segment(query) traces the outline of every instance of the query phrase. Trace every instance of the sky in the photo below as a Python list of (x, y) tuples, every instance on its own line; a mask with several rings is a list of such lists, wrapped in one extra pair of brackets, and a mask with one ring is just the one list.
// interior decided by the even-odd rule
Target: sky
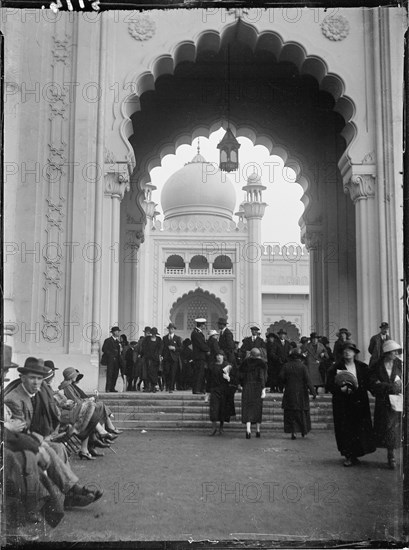
[[(254, 146), (250, 140), (244, 137), (237, 137), (241, 146), (239, 150), (239, 171), (228, 174), (236, 190), (237, 200), (235, 213), (246, 195), (242, 189), (246, 182), (246, 178), (254, 172), (261, 174), (262, 183), (268, 188), (263, 192), (263, 200), (267, 205), (262, 222), (262, 241), (279, 243), (283, 245), (290, 243), (300, 243), (300, 228), (298, 222), (304, 210), (304, 206), (300, 200), (303, 193), (301, 186), (295, 182), (295, 173), (292, 169), (284, 167), (282, 159), (276, 156), (271, 156), (266, 148), (260, 145)], [(196, 137), (192, 146), (183, 145), (178, 148), (175, 155), (167, 155), (162, 160), (162, 165), (151, 170), (151, 181), (158, 189), (154, 191), (152, 199), (159, 204), (157, 210), (162, 213), (160, 202), (160, 196), (163, 185), (172, 174), (181, 168), (197, 154), (198, 139)], [(219, 152), (217, 145), (225, 133), (221, 127), (217, 132), (210, 135), (209, 139), (200, 136), (200, 154), (209, 162), (219, 163)], [(163, 221), (163, 214), (157, 218)]]

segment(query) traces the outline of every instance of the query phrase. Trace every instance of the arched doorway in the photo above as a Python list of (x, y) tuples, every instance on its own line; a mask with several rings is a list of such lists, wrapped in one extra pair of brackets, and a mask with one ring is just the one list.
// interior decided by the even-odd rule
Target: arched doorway
[(288, 339), (292, 341), (298, 342), (301, 336), (298, 327), (294, 324), (283, 319), (274, 323), (269, 326), (266, 332), (269, 333), (273, 332), (273, 333), (277, 334), (280, 329), (286, 330)]
[[(277, 154), (296, 171), (298, 183), (303, 187), (305, 211), (301, 220), (302, 238), (310, 252), (310, 274), (313, 329), (330, 334), (329, 326), (347, 324), (356, 335), (357, 331), (356, 256), (355, 209), (350, 197), (345, 194), (338, 162), (357, 131), (351, 120), (354, 111), (352, 101), (344, 95), (344, 87), (341, 77), (328, 72), (325, 61), (315, 56), (308, 57), (301, 44), (285, 44), (275, 32), (258, 33), (254, 27), (239, 20), (215, 38), (216, 32), (204, 32), (195, 45), (178, 44), (174, 56), (158, 56), (152, 74), (135, 76), (138, 91), (137, 101), (128, 103), (128, 138), (136, 162), (131, 191), (121, 204), (123, 229), (126, 235), (126, 219), (143, 227), (145, 221), (144, 202), (149, 184), (149, 171), (160, 163), (161, 158), (182, 143), (191, 143), (197, 135), (207, 135), (219, 127), (224, 116), (227, 45), (229, 45), (231, 82), (230, 122), (237, 135), (244, 135), (257, 144), (264, 144), (272, 154)], [(125, 298), (123, 311), (127, 321)]]
[(175, 324), (177, 328), (177, 333), (183, 338), (189, 338), (195, 324), (194, 319), (202, 317), (207, 319), (207, 329), (217, 329), (217, 321), (219, 317), (227, 318), (228, 313), (224, 303), (213, 294), (199, 288), (182, 296), (173, 304), (169, 315), (171, 322)]

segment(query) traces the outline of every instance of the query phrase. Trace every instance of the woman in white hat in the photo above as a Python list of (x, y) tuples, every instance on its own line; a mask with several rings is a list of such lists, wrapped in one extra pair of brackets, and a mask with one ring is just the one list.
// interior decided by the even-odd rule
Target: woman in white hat
[(398, 357), (402, 352), (401, 346), (396, 342), (392, 340), (386, 340), (383, 345), (381, 357), (371, 369), (370, 380), (370, 389), (375, 398), (374, 429), (377, 447), (383, 448), (387, 448), (387, 461), (390, 469), (396, 469), (395, 449), (400, 447), (401, 432), (402, 400), (403, 402), (402, 387), (402, 362)]

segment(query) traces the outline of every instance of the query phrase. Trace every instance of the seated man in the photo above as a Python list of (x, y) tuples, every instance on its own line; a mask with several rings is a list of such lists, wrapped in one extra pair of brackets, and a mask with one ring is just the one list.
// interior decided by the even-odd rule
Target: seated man
[(41, 391), (43, 379), (51, 371), (40, 365), (37, 359), (30, 357), (26, 360), (24, 367), (19, 367), (18, 370), (21, 374), (21, 384), (5, 395), (4, 404), (11, 410), (12, 420), (18, 420), (24, 423), (22, 429), (40, 442), (47, 460), (47, 474), (50, 479), (65, 496), (65, 506), (85, 506), (101, 498), (102, 494), (101, 490), (91, 491), (78, 485), (78, 477), (73, 473), (69, 464), (66, 449), (62, 444), (51, 441), (51, 436), (59, 425), (58, 411), (54, 399), (50, 400), (46, 391)]

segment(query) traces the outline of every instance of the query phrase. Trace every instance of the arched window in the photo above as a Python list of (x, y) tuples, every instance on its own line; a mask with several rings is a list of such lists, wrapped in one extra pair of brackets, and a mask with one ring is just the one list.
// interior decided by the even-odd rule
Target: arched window
[(201, 274), (207, 273), (209, 268), (209, 265), (207, 260), (205, 256), (201, 255), (194, 255), (190, 261), (189, 266), (190, 273)]
[(226, 255), (221, 255), (216, 257), (213, 263), (213, 272), (218, 272), (216, 273), (221, 274), (225, 273), (228, 274), (232, 273), (233, 266), (232, 261), (230, 257)]
[(177, 274), (184, 273), (185, 269), (185, 263), (183, 259), (180, 255), (172, 255), (167, 258), (165, 265), (165, 270), (166, 274)]

